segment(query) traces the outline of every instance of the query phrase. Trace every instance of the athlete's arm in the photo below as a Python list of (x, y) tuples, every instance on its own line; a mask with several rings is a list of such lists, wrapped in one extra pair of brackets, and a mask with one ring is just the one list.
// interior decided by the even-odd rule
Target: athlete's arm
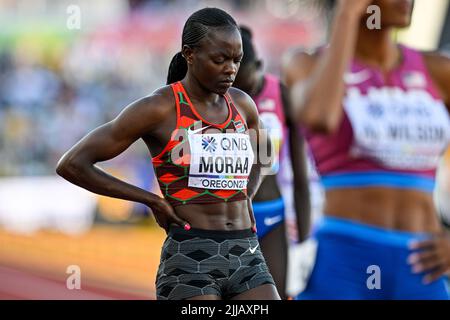
[(425, 53), (424, 56), (426, 65), (434, 81), (437, 86), (448, 109), (450, 110), (450, 56), (440, 53), (435, 52), (433, 53)]
[(119, 155), (138, 139), (152, 132), (167, 114), (166, 110), (171, 107), (167, 97), (157, 92), (152, 95), (141, 99), (129, 105), (113, 120), (93, 130), (83, 138), (61, 157), (57, 165), (56, 172), (61, 176), (72, 183), (95, 193), (108, 196), (141, 203), (151, 208), (160, 226), (167, 230), (171, 221), (182, 225), (186, 223), (176, 216), (172, 207), (165, 200), (154, 194), (113, 177), (95, 165), (98, 162), (109, 160)]
[[(252, 143), (255, 159), (249, 176), (249, 180), (247, 186), (247, 200), (250, 213), (250, 218), (252, 223), (252, 227), (256, 227), (256, 224), (252, 207), (252, 200), (256, 194), (262, 181), (261, 173), (262, 167), (270, 167), (272, 164), (273, 152), (270, 153), (270, 159), (266, 153), (259, 150), (272, 150), (271, 142), (266, 130), (262, 130), (264, 127), (262, 121), (260, 120), (256, 105), (252, 98), (244, 92), (235, 88), (231, 88), (230, 93), (246, 121)], [(267, 143), (264, 147), (263, 143)]]
[[(412, 266), (414, 272), (425, 272), (424, 281), (428, 283), (438, 279), (443, 275), (450, 272), (450, 236), (447, 230), (443, 227), (441, 233), (435, 235), (432, 239), (412, 244), (411, 249), (415, 251), (409, 256), (409, 262)], [(450, 110), (450, 58), (440, 53), (424, 53), (425, 62), (430, 73), (439, 90), (441, 95), (449, 110)]]
[(327, 133), (335, 132), (343, 116), (342, 101), (345, 90), (344, 79), (344, 73), (347, 69), (352, 59), (356, 43), (360, 20), (372, 0), (340, 0), (335, 11), (329, 48), (320, 56), (308, 54), (304, 52), (297, 52), (283, 62), (283, 76), (286, 84), (290, 90), (290, 95), (294, 119), (298, 121), (311, 130)]
[(289, 102), (287, 88), (281, 83), (281, 89), (284, 112), (286, 116), (286, 124), (288, 128), (290, 159), (292, 164), (294, 187), (294, 203), (299, 242), (303, 242), (308, 236), (310, 227), (311, 215), (311, 211), (310, 196), (306, 161), (305, 144), (303, 137), (299, 132), (299, 128), (296, 123), (292, 118), (291, 111), (291, 107)]
[[(236, 88), (231, 88), (229, 93), (233, 95), (233, 99), (239, 107), (242, 115), (244, 116), (248, 127), (254, 152), (254, 163), (252, 167), (247, 188), (247, 193), (250, 198), (253, 199), (262, 181), (261, 172), (263, 168), (270, 168), (273, 160), (273, 152), (270, 139), (267, 131), (263, 130), (264, 126), (261, 120), (260, 120), (256, 105), (250, 96), (244, 92)], [(270, 150), (270, 154), (266, 154), (265, 150)]]

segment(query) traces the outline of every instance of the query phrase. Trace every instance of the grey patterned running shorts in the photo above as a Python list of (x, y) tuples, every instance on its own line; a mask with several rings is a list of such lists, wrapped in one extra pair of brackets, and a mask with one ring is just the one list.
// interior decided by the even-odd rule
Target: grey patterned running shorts
[(157, 300), (181, 300), (203, 295), (216, 295), (228, 300), (236, 295), (265, 284), (275, 284), (260, 249), (258, 239), (251, 229), (234, 231), (218, 231), (197, 229), (193, 228), (187, 231), (179, 227), (171, 227), (168, 236), (163, 244), (160, 263), (157, 274), (156, 282)]

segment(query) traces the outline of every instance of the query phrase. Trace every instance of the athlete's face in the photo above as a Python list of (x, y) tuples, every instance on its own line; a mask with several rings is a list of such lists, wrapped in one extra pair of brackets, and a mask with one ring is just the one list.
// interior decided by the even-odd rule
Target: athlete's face
[(412, 13), (414, 4), (414, 0), (374, 0), (372, 5), (376, 5), (380, 7), (381, 17), (381, 27), (394, 27), (401, 28), (409, 26), (411, 22)]
[(232, 85), (238, 72), (243, 53), (241, 36), (237, 28), (228, 27), (226, 28), (211, 28), (207, 35), (199, 42), (199, 46), (191, 50), (184, 50), (184, 54), (189, 66), (189, 70), (202, 86), (212, 92), (219, 94), (225, 94)]

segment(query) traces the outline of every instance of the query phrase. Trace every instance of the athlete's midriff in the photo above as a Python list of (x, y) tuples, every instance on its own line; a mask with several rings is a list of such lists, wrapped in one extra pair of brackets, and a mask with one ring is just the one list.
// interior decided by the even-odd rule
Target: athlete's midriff
[(438, 218), (435, 209), (433, 201), (432, 194), (414, 190), (409, 190), (374, 187), (364, 188), (335, 189), (326, 191), (326, 204), (324, 210), (325, 214), (328, 215), (356, 221), (389, 229), (411, 232), (436, 232), (440, 231)]
[(190, 223), (191, 227), (210, 230), (241, 230), (251, 228), (251, 222), (247, 205), (247, 201), (233, 201), (235, 202), (208, 204), (191, 204), (179, 206), (174, 208), (177, 215), (181, 218)]

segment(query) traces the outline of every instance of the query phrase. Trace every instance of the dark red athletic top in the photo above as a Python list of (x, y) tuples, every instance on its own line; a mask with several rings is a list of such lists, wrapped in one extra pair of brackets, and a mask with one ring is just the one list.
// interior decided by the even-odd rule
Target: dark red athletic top
[(253, 161), (253, 152), (250, 142), (247, 124), (233, 103), (231, 97), (227, 94), (223, 95), (228, 107), (228, 116), (224, 123), (218, 124), (211, 123), (202, 118), (191, 102), (181, 82), (171, 85), (176, 101), (177, 123), (170, 140), (161, 153), (152, 158), (155, 171), (162, 193), (172, 206), (187, 204), (206, 204), (245, 200), (247, 199), (247, 184)]

